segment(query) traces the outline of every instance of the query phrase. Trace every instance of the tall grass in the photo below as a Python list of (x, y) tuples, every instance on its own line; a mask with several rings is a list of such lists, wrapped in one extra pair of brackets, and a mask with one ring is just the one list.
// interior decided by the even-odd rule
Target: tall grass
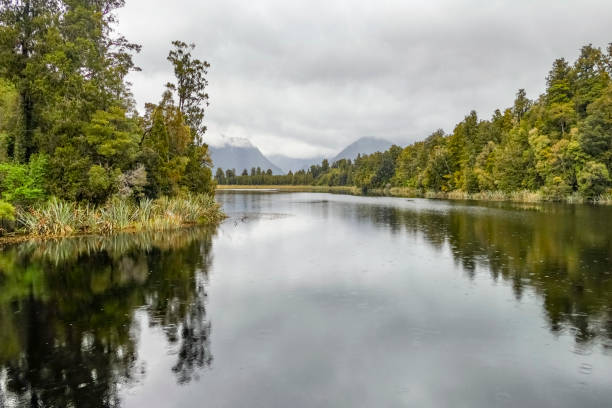
[(68, 235), (78, 230), (79, 224), (79, 216), (78, 218), (79, 208), (73, 203), (64, 201), (53, 198), (44, 204), (34, 208), (29, 211), (17, 210), (17, 224), (23, 226), (27, 232), (36, 235)]
[(222, 220), (224, 216), (214, 198), (206, 195), (189, 195), (184, 197), (175, 197), (171, 198), (163, 197), (156, 200), (144, 199), (137, 203), (127, 200), (113, 199), (104, 205), (96, 207), (88, 204), (77, 204), (60, 200), (54, 198), (45, 203), (29, 209), (18, 209), (17, 214), (17, 225), (29, 234), (40, 236), (63, 236), (78, 233), (93, 233), (108, 234), (119, 231), (128, 230), (166, 230), (178, 228), (185, 225), (208, 224), (215, 224)]
[(601, 204), (605, 204), (609, 205), (612, 204), (612, 192), (607, 192), (594, 199), (594, 203)]
[(402, 197), (422, 197), (432, 199), (469, 200), (492, 201), (505, 201), (521, 203), (560, 202), (571, 204), (582, 204), (587, 203), (605, 205), (612, 205), (612, 190), (596, 197), (586, 197), (577, 192), (567, 195), (559, 196), (548, 194), (543, 191), (539, 191), (521, 190), (508, 193), (500, 191), (485, 191), (473, 193), (468, 193), (460, 190), (456, 190), (448, 192), (422, 191), (407, 187), (392, 187), (387, 195)]

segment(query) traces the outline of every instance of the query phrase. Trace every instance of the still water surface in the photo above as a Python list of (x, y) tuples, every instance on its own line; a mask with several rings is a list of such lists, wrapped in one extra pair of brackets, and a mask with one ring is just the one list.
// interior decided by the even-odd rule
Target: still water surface
[(612, 207), (484, 204), (393, 198), (372, 198), (310, 193), (228, 192), (217, 194), (230, 218), (217, 229), (71, 239), (14, 246), (0, 252), (0, 406), (127, 407), (566, 407), (610, 407), (612, 400)]

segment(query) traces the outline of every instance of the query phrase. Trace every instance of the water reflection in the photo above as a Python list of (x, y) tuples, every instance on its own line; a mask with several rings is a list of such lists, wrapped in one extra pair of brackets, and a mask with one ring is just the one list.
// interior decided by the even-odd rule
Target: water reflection
[(477, 269), (488, 272), (494, 280), (502, 279), (511, 283), (516, 300), (520, 300), (526, 289), (533, 289), (540, 296), (552, 333), (571, 332), (581, 346), (598, 339), (606, 349), (612, 349), (612, 209), (603, 207), (556, 205), (547, 204), (533, 205), (490, 204), (446, 203), (443, 208), (416, 209), (404, 206), (380, 206), (364, 205), (339, 207), (343, 216), (389, 228), (393, 234), (407, 233), (420, 235), (433, 247), (441, 250), (445, 245), (449, 246), (456, 263), (461, 266), (469, 278), (474, 278)]
[(306, 207), (317, 216), (330, 220), (339, 217), (351, 223), (375, 226), (389, 230), (393, 234), (410, 234), (424, 238), (431, 247), (441, 251), (448, 246), (457, 265), (461, 267), (469, 278), (473, 279), (478, 269), (489, 274), (494, 281), (501, 279), (511, 283), (515, 298), (520, 301), (526, 290), (533, 289), (540, 296), (550, 329), (555, 334), (570, 332), (580, 347), (599, 342), (607, 352), (612, 352), (612, 208), (606, 206), (498, 203), (351, 197), (326, 194), (296, 194), (236, 193), (227, 192), (221, 195), (226, 208), (237, 212), (252, 211), (264, 211), (284, 205), (287, 212), (299, 211)]
[[(79, 238), (15, 246), (0, 252), (0, 406), (199, 406), (205, 401), (212, 406), (422, 406), (600, 406), (612, 396), (608, 383), (612, 370), (612, 334), (612, 208), (580, 206), (483, 204), (306, 194), (223, 194), (219, 196), (231, 218), (216, 232), (202, 230), (120, 235), (110, 238)], [(215, 347), (215, 367), (195, 381), (212, 362), (211, 341)], [(214, 316), (214, 340), (210, 322)], [(215, 260), (211, 254), (214, 237)]]
[(212, 359), (209, 342), (211, 324), (207, 321), (205, 284), (209, 267), (212, 230), (189, 230), (177, 232), (126, 234), (103, 238), (85, 237), (27, 244), (7, 249), (0, 254), (0, 367), (2, 386), (0, 396), (0, 405), (37, 406), (66, 406), (110, 407), (120, 405), (119, 388), (133, 383), (146, 374), (146, 364), (138, 359), (137, 337), (139, 328), (134, 312), (141, 310), (148, 314), (150, 323), (162, 329), (172, 352), (176, 354), (176, 363), (172, 370), (179, 384), (190, 381), (198, 369), (209, 365)]

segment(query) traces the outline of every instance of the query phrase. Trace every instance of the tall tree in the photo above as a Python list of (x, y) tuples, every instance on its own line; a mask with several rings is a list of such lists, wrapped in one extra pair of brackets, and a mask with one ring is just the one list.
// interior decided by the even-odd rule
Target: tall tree
[(605, 57), (601, 50), (589, 44), (581, 48), (581, 53), (574, 66), (573, 74), (574, 78), (573, 84), (574, 88), (576, 111), (580, 118), (586, 117), (588, 105), (600, 96), (610, 80), (606, 67), (606, 62)]
[(513, 110), (516, 119), (520, 122), (531, 106), (531, 101), (526, 97), (526, 93), (525, 89), (518, 89), (514, 103)]
[(45, 41), (49, 30), (56, 24), (61, 2), (49, 0), (0, 0), (0, 60), (3, 61), (0, 74), (16, 85), (20, 98), (20, 106), (22, 113), (23, 127), (8, 147), (9, 154), (16, 157), (19, 161), (27, 161), (35, 149), (33, 140), (33, 136), (38, 124), (36, 109), (40, 97), (36, 91), (35, 81), (48, 46)]
[(6, 63), (4, 71), (0, 73), (15, 84), (20, 94), (23, 123), (23, 131), (15, 137), (14, 156), (20, 161), (28, 161), (32, 153), (41, 152), (52, 153), (57, 146), (67, 144), (81, 133), (82, 128), (97, 110), (107, 110), (114, 105), (127, 110), (130, 106), (131, 96), (124, 80), (127, 73), (135, 68), (131, 55), (140, 49), (138, 45), (129, 43), (124, 37), (115, 35), (112, 25), (116, 22), (114, 11), (123, 5), (123, 0), (63, 0), (0, 0), (0, 55)]
[(564, 103), (569, 102), (572, 96), (570, 77), (571, 69), (565, 58), (559, 58), (554, 61), (553, 66), (546, 79), (547, 86), (546, 93), (546, 101), (549, 106), (556, 103)]
[(195, 44), (187, 44), (181, 41), (172, 41), (174, 47), (169, 53), (167, 59), (172, 63), (177, 84), (167, 83), (168, 88), (176, 92), (177, 96), (178, 108), (184, 115), (187, 123), (196, 135), (196, 141), (201, 143), (206, 128), (203, 124), (205, 109), (208, 105), (209, 96), (206, 92), (206, 88), (208, 84), (206, 77), (210, 63), (192, 57), (191, 51), (195, 49)]
[(168, 83), (161, 102), (157, 105), (150, 104), (145, 119), (145, 132), (142, 144), (146, 148), (147, 168), (151, 182), (149, 193), (153, 195), (166, 194), (175, 194), (185, 190), (204, 193), (212, 193), (214, 189), (212, 178), (211, 162), (207, 145), (203, 143), (202, 138), (205, 128), (203, 124), (205, 108), (208, 104), (208, 95), (204, 92), (207, 85), (206, 75), (208, 64), (192, 57), (190, 51), (196, 47), (180, 41), (173, 41), (173, 46), (168, 55), (168, 60), (172, 63), (177, 84)]

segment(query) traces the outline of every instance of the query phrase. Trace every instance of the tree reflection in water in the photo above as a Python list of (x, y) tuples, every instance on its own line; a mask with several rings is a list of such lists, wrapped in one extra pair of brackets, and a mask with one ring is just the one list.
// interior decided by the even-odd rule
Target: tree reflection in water
[[(143, 364), (138, 355), (138, 313), (146, 313), (148, 322), (162, 331), (176, 358), (172, 368), (177, 382), (182, 384), (197, 378), (198, 371), (212, 362), (209, 342), (211, 327), (206, 314), (206, 284), (211, 262), (212, 231), (189, 230), (171, 233), (125, 234), (109, 238), (78, 238), (26, 244), (6, 249), (0, 256), (0, 406), (11, 399), (24, 406), (117, 406), (121, 387), (138, 382), (145, 373)], [(485, 276), (487, 280), (508, 282), (517, 300), (534, 293), (542, 306), (552, 334), (572, 333), (578, 354), (599, 345), (607, 353), (612, 348), (612, 207), (544, 205), (523, 206), (519, 212), (514, 205), (449, 203), (439, 205), (424, 201), (403, 205), (378, 205), (357, 201), (337, 202), (329, 201), (319, 211), (314, 204), (307, 209), (323, 217), (337, 217), (343, 222), (378, 226), (393, 235), (412, 235), (441, 251), (450, 251), (456, 264), (465, 271), (467, 280)], [(272, 256), (279, 248), (268, 248)]]
[(212, 362), (209, 340), (211, 326), (206, 317), (206, 285), (213, 231), (196, 229), (185, 231), (116, 235), (112, 237), (84, 237), (26, 244), (6, 249), (0, 255), (0, 379), (3, 383), (0, 389), (0, 405), (39, 406), (88, 406), (110, 407), (119, 405), (118, 391), (122, 387), (136, 382), (144, 373), (144, 364), (138, 360), (136, 310), (144, 310), (148, 315), (150, 324), (161, 327), (169, 343), (176, 351), (177, 361), (173, 368), (178, 382), (189, 382), (198, 370)]
[(461, 266), (469, 278), (474, 278), (478, 268), (495, 280), (502, 279), (511, 283), (516, 299), (520, 300), (527, 289), (531, 289), (541, 298), (550, 329), (554, 333), (570, 332), (574, 335), (578, 352), (584, 347), (600, 344), (606, 352), (612, 352), (612, 208), (581, 205), (482, 203), (466, 206), (473, 203), (450, 202), (446, 210), (364, 205), (342, 207), (345, 216), (361, 222), (383, 225), (394, 234), (404, 233), (419, 234), (434, 248), (449, 247), (456, 263)]

